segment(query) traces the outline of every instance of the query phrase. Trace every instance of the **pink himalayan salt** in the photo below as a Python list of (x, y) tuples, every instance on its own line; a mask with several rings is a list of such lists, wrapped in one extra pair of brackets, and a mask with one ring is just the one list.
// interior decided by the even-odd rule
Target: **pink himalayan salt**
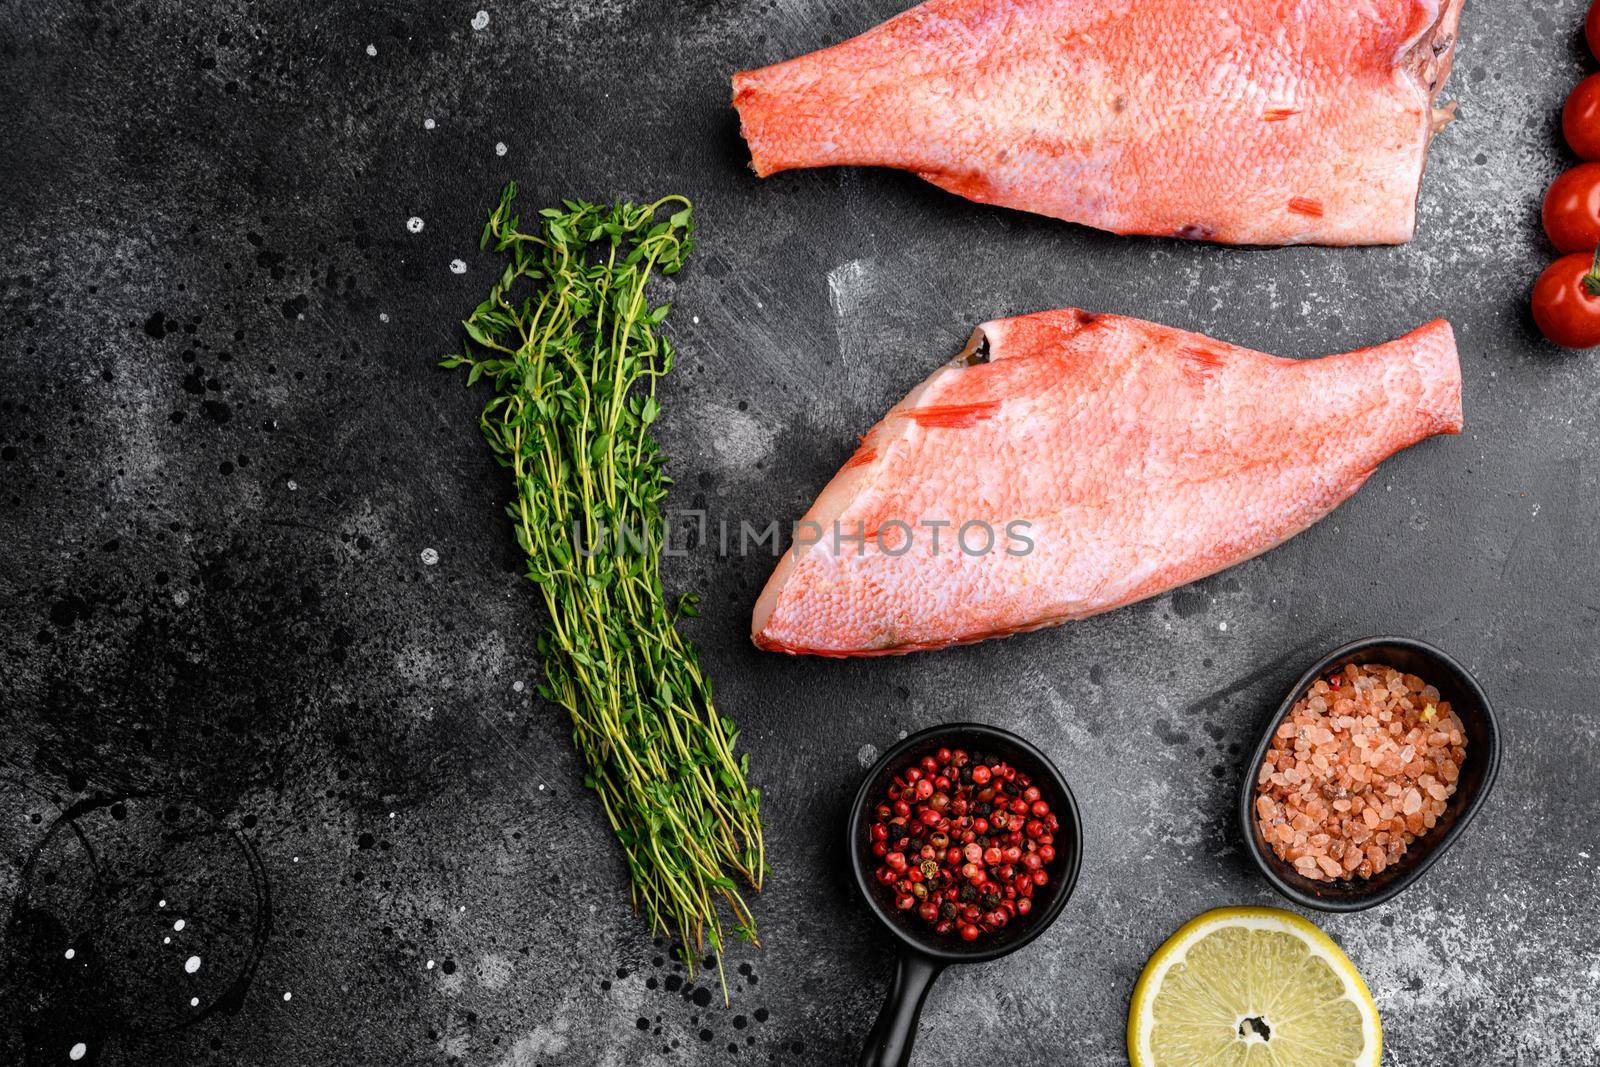
[(1414, 676), (1377, 664), (1352, 666), (1326, 679), (1319, 679), (1280, 724), (1258, 775), (1255, 811), (1262, 839), (1301, 875), (1314, 881), (1373, 876), (1399, 860), (1411, 842), (1435, 826), (1456, 788), (1467, 741), (1462, 723), (1437, 689)]

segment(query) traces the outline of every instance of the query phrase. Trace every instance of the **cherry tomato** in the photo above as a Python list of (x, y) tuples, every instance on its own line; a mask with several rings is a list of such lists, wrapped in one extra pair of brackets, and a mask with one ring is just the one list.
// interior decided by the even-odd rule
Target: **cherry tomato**
[(1537, 281), (1532, 294), (1532, 312), (1537, 325), (1546, 338), (1559, 345), (1570, 348), (1586, 348), (1600, 345), (1600, 261), (1588, 254), (1572, 254), (1563, 257), (1546, 268)]
[(1581, 81), (1567, 98), (1562, 113), (1562, 127), (1565, 139), (1572, 151), (1585, 160), (1600, 160), (1600, 74), (1593, 74)]
[(1591, 5), (1585, 22), (1585, 34), (1591, 53), (1600, 59), (1600, 0), (1596, 0)]
[(1542, 213), (1544, 227), (1552, 243), (1563, 253), (1592, 252), (1600, 242), (1600, 162), (1586, 162), (1566, 171), (1554, 181), (1544, 197)]

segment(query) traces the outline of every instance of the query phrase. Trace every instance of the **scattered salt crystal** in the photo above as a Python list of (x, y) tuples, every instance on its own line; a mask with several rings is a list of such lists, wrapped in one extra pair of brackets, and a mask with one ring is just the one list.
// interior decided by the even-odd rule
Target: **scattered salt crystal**
[(416, 215), (408, 219), (406, 225), (407, 230), (414, 234), (422, 232), (425, 226), (424, 220)]
[(424, 119), (423, 124), (424, 128), (428, 130), (432, 130), (436, 128), (436, 123), (434, 119), (430, 117)]
[(449, 266), (451, 272), (458, 275), (465, 274), (467, 269), (467, 265), (464, 260), (458, 258), (452, 260)]
[(506, 155), (508, 151), (507, 145), (503, 142), (497, 142), (495, 146), (495, 154), (502, 157)]
[(65, 958), (69, 960), (73, 959), (75, 956), (75, 949), (71, 948), (67, 948), (65, 952)]
[(76, 1061), (83, 1059), (87, 1052), (87, 1045), (81, 1041), (73, 1045), (69, 1051), (69, 1060)]
[(486, 10), (478, 10), (471, 21), (471, 26), (474, 31), (482, 31), (489, 25), (490, 17)]
[(422, 549), (419, 555), (421, 561), (424, 565), (429, 566), (436, 565), (439, 561), (440, 556), (437, 550), (431, 547)]
[(193, 974), (197, 972), (201, 966), (201, 958), (198, 956), (191, 956), (186, 961), (184, 967), (186, 973)]
[(366, 47), (366, 54), (370, 57), (374, 57), (379, 53), (375, 45), (376, 44), (369, 43)]

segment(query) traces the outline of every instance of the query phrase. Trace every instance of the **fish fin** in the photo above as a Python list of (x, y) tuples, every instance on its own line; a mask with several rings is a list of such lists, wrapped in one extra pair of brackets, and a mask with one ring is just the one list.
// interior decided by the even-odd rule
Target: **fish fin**
[(946, 191), (978, 203), (992, 203), (997, 197), (999, 192), (989, 178), (977, 172), (955, 173), (919, 170), (916, 176)]
[(934, 405), (906, 410), (899, 415), (926, 429), (963, 429), (993, 417), (1000, 407), (1000, 400), (990, 400), (962, 404)]
[(1179, 354), (1185, 376), (1198, 384), (1202, 384), (1215, 376), (1226, 364), (1226, 353), (1199, 345), (1189, 345), (1180, 349)]

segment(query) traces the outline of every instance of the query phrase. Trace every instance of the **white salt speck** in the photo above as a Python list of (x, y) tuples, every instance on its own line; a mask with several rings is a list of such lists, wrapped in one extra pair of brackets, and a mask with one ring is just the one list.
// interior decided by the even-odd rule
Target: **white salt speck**
[(1228, 628), (1228, 623), (1225, 621), (1221, 621), (1218, 625), (1219, 631), (1226, 631)]
[(180, 919), (175, 922), (173, 927), (174, 931), (182, 931), (185, 927), (186, 923), (184, 919)]
[(389, 817), (391, 820), (396, 818), (397, 813), (392, 811), (389, 813)]
[(425, 225), (424, 221), (419, 217), (413, 216), (408, 219), (406, 225), (408, 231), (414, 234), (422, 232)]
[(295, 491), (299, 488), (297, 482), (293, 480), (289, 480), (287, 483), (287, 488), (291, 491)]
[(376, 44), (369, 43), (366, 47), (366, 54), (370, 57), (374, 57), (379, 53), (375, 45)]
[(190, 1007), (198, 1007), (200, 1002), (198, 997), (192, 997), (190, 1001)]
[(390, 321), (390, 316), (385, 312), (379, 314), (379, 318), (380, 322), (387, 323)]
[(425, 969), (429, 970), (433, 969), (435, 965), (435, 961), (431, 959), (427, 960), (425, 965)]
[(478, 10), (474, 16), (471, 22), (472, 29), (476, 31), (482, 31), (489, 25), (490, 17), (486, 10)]
[(167, 906), (167, 902), (164, 898), (158, 901), (158, 908), (164, 908)]
[(163, 938), (163, 944), (171, 944), (171, 937), (167, 936)]
[(87, 1054), (87, 1047), (85, 1043), (80, 1042), (73, 1045), (69, 1052), (69, 1059), (74, 1061), (81, 1060)]
[(423, 125), (426, 130), (433, 130), (436, 126), (436, 121), (430, 117), (424, 119)]
[(538, 785), (538, 789), (539, 791), (543, 791), (546, 787), (542, 783)]
[(467, 906), (463, 905), (459, 907), (458, 911), (462, 913), (466, 912), (466, 907)]
[(524, 682), (520, 680), (514, 682), (512, 687), (514, 691), (520, 693), (524, 691), (526, 687)]
[(283, 995), (283, 1000), (286, 1002), (292, 1000), (292, 993), (289, 991), (285, 991)]
[(176, 590), (172, 595), (172, 599), (174, 604), (179, 607), (183, 607), (189, 601), (189, 593), (185, 590)]
[(75, 956), (75, 949), (69, 947), (65, 952), (65, 958), (69, 960), (73, 959)]
[(692, 323), (697, 324), (700, 322), (699, 316), (695, 315), (696, 316), (692, 316)]
[(857, 756), (858, 764), (864, 768), (869, 767), (877, 758), (879, 754), (875, 746), (869, 743), (861, 746), (858, 751)]
[(184, 967), (186, 973), (193, 974), (197, 972), (201, 966), (201, 958), (198, 956), (191, 956), (186, 961)]
[(503, 142), (497, 142), (495, 146), (495, 152), (497, 156), (505, 156), (508, 151), (507, 145)]
[(466, 263), (461, 259), (458, 258), (451, 261), (449, 268), (452, 273), (459, 275), (465, 273), (467, 269)]
[(439, 562), (439, 554), (437, 550), (431, 547), (427, 547), (422, 550), (419, 555), (422, 563), (427, 566), (433, 566)]
[[(1582, 851), (1578, 852), (1578, 857), (1585, 859), (1589, 859), (1591, 855), (1587, 852)], [(68, 955), (69, 959), (71, 956), (71, 952), (69, 949)]]
[(291, 861), (295, 863), (300, 863), (300, 857), (294, 856)]

